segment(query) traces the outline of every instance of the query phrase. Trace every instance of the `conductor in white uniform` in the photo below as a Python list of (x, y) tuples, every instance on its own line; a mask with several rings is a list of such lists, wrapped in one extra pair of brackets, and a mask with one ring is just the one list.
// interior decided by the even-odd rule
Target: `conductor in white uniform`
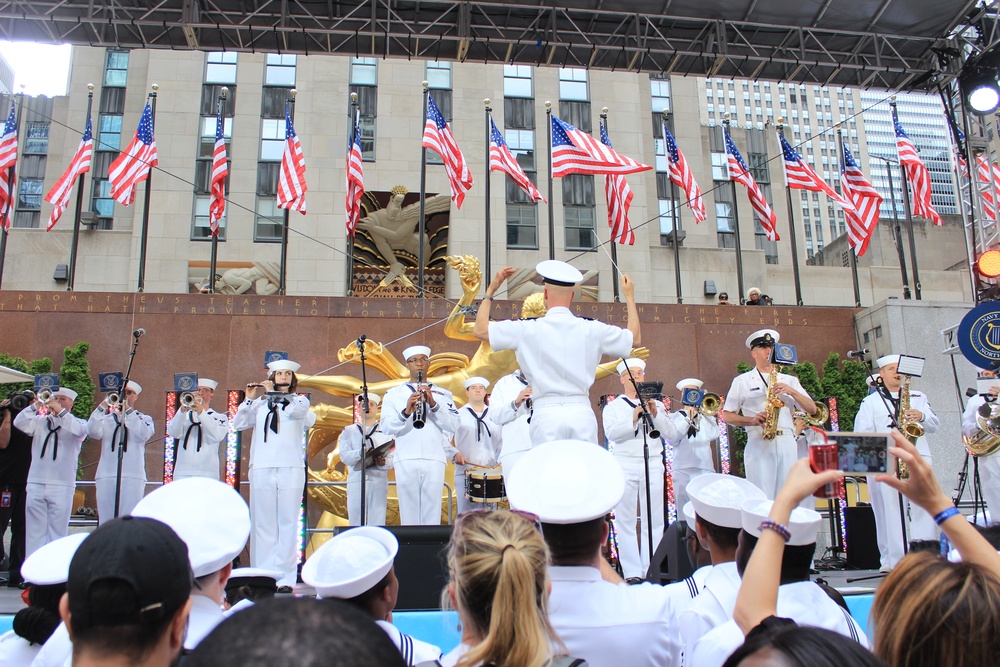
[(494, 386), (490, 401), (491, 417), (501, 430), (500, 448), (498, 460), (506, 478), (523, 454), (531, 449), (530, 427), (529, 422), (531, 414), (531, 398), (532, 390), (522, 371), (518, 368), (515, 372), (499, 378)]
[(206, 477), (219, 480), (221, 467), (220, 450), (225, 447), (229, 433), (230, 423), (227, 415), (213, 410), (211, 405), (218, 382), (212, 379), (198, 377), (198, 387), (193, 405), (189, 407), (182, 405), (180, 409), (168, 423), (167, 434), (175, 440), (174, 450), (176, 454), (173, 476), (174, 480), (190, 477)]
[(570, 265), (556, 260), (547, 260), (537, 264), (536, 271), (544, 279), (545, 316), (534, 320), (489, 321), (492, 300), (504, 282), (516, 272), (510, 266), (498, 272), (486, 290), (486, 296), (479, 307), (473, 333), (478, 339), (489, 342), (494, 350), (514, 350), (519, 365), (532, 388), (533, 415), (530, 425), (531, 441), (536, 444), (567, 438), (597, 442), (597, 421), (589, 400), (589, 391), (594, 381), (594, 370), (604, 354), (622, 358), (629, 356), (632, 346), (640, 344), (640, 325), (634, 298), (634, 282), (624, 274), (622, 288), (627, 304), (627, 329), (575, 316), (569, 309), (576, 294), (574, 287), (583, 280), (582, 274)]

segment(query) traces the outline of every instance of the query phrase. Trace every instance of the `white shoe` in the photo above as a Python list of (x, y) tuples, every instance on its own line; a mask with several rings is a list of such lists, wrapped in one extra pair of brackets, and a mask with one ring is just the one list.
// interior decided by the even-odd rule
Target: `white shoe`
[(882, 565), (879, 569), (880, 574), (881, 573), (888, 573), (892, 571), (892, 566), (885, 564), (887, 565)]

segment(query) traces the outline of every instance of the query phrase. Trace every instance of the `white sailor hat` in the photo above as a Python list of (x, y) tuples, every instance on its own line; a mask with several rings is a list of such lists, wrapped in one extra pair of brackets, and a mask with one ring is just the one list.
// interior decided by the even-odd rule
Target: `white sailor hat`
[(199, 377), (198, 382), (198, 388), (206, 388), (210, 389), (214, 391), (218, 386), (218, 382), (214, 380)]
[[(787, 526), (791, 536), (787, 543), (791, 546), (801, 546), (815, 543), (822, 518), (819, 513), (811, 509), (796, 507), (791, 514)], [(761, 535), (760, 524), (767, 519), (773, 504), (773, 500), (749, 500), (744, 503), (741, 509), (742, 515), (742, 528), (749, 534), (759, 538)]]
[(419, 355), (425, 356), (429, 358), (431, 355), (431, 351), (430, 347), (422, 345), (414, 345), (403, 350), (403, 357), (404, 361), (408, 361), (412, 357)]
[(683, 391), (686, 387), (693, 387), (697, 389), (701, 389), (703, 385), (703, 381), (699, 379), (695, 378), (685, 378), (676, 383), (676, 387), (679, 391)]
[(571, 287), (580, 283), (583, 279), (583, 274), (578, 270), (569, 264), (558, 260), (546, 260), (536, 264), (536, 272), (542, 277), (544, 282), (558, 286)]
[(628, 358), (618, 363), (616, 367), (616, 372), (620, 375), (626, 375), (626, 367), (639, 370), (640, 371), (644, 371), (646, 367), (646, 363), (644, 360), (637, 358)]
[(868, 386), (871, 387), (875, 386), (879, 378), (878, 374), (870, 373), (868, 376), (866, 381)]
[(73, 401), (77, 400), (78, 394), (75, 390), (68, 387), (60, 387), (52, 393), (53, 397), (59, 396), (63, 396), (68, 398)]
[(900, 359), (900, 354), (889, 354), (878, 358), (875, 362), (880, 369), (891, 364), (898, 364)]
[(244, 567), (233, 569), (229, 579), (226, 585), (226, 590), (245, 584), (261, 586), (274, 585), (284, 576), (281, 572), (267, 570), (262, 568)]
[(683, 517), (689, 531), (696, 532), (696, 517), (692, 502), (689, 501), (683, 506), (682, 511)]
[(488, 388), (490, 386), (490, 382), (486, 378), (479, 376), (475, 376), (467, 379), (463, 382), (463, 388), (468, 389), (474, 385), (481, 385), (485, 388)]
[[(592, 442), (577, 440), (558, 440), (536, 446), (524, 454), (505, 480), (505, 486), (511, 507), (536, 514), (542, 523), (569, 524), (586, 522), (606, 515), (623, 498), (625, 487), (625, 476), (619, 463), (611, 453)], [(558, 469), (561, 474), (553, 476), (552, 471)]]
[(381, 401), (381, 397), (377, 394), (369, 392), (368, 397), (369, 402), (372, 403), (379, 404)]
[(763, 329), (754, 332), (748, 336), (745, 342), (746, 347), (751, 350), (756, 347), (764, 345), (771, 347), (780, 340), (780, 334), (776, 331), (772, 329)]
[(751, 500), (766, 500), (766, 494), (746, 479), (730, 475), (711, 473), (698, 476), (687, 483), (686, 492), (691, 500), (695, 514), (708, 522), (724, 528), (738, 528), (742, 527), (741, 508), (744, 503)]
[(41, 547), (25, 559), (21, 567), (21, 576), (26, 582), (36, 585), (53, 585), (67, 583), (69, 566), (79, 546), (90, 533), (82, 532), (60, 538)]
[(187, 545), (193, 573), (196, 578), (219, 571), (242, 551), (250, 534), (250, 516), (248, 507), (240, 494), (231, 487), (215, 479), (203, 478), (185, 478), (160, 487), (144, 497), (134, 508), (132, 515), (156, 519), (170, 526)]
[(288, 370), (296, 373), (300, 368), (300, 364), (288, 359), (280, 359), (268, 363), (267, 366), (270, 371)]
[(371, 589), (383, 579), (390, 570), (398, 550), (398, 541), (392, 533), (384, 528), (372, 526), (363, 526), (345, 531), (333, 537), (313, 553), (302, 567), (301, 575), (303, 582), (315, 588), (317, 598), (351, 599)]
[(136, 382), (130, 379), (126, 385), (126, 389), (130, 389), (135, 392), (136, 395), (140, 395), (143, 390), (141, 386)]

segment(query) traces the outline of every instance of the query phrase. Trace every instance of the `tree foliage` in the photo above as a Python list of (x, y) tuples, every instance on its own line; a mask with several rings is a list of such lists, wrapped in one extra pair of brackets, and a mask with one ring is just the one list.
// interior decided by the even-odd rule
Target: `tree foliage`
[[(90, 366), (86, 356), (89, 350), (89, 342), (80, 342), (73, 346), (64, 348), (64, 360), (59, 371), (60, 385), (73, 389), (79, 394), (73, 406), (72, 413), (80, 418), (87, 419), (93, 410), (95, 386), (90, 376)], [(34, 375), (53, 373), (53, 361), (47, 357), (29, 361), (0, 352), (0, 365)], [(4, 385), (8, 392), (33, 389), (33, 382), (26, 382)]]

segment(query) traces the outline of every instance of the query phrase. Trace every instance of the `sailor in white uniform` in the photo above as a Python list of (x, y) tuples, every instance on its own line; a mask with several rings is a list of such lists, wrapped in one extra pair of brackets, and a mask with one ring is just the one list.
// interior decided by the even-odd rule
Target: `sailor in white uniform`
[(515, 372), (499, 378), (494, 386), (490, 398), (491, 419), (502, 429), (498, 460), (505, 478), (523, 454), (531, 449), (531, 442), (529, 422), (531, 411), (531, 388), (522, 371), (518, 368)]
[[(381, 431), (396, 439), (393, 467), (395, 472), (401, 524), (441, 525), (442, 491), (445, 479), (446, 455), (445, 442), (450, 441), (457, 427), (457, 413), (451, 393), (427, 380), (431, 351), (429, 347), (417, 345), (406, 348), (403, 355), (410, 373), (410, 382), (399, 385), (387, 391), (383, 399)], [(423, 428), (415, 428), (415, 418), (423, 413)], [(416, 382), (421, 375), (423, 382)]]
[(247, 567), (234, 568), (225, 586), (225, 601), (228, 608), (223, 612), (226, 618), (250, 607), (258, 600), (273, 598), (277, 591), (277, 581), (281, 578), (282, 573)]
[(441, 658), (440, 648), (401, 633), (389, 620), (396, 603), (399, 585), (393, 567), (394, 559), (398, 551), (398, 541), (392, 533), (382, 527), (366, 526), (345, 531), (336, 535), (316, 550), (302, 567), (302, 581), (315, 588), (317, 599), (340, 599), (366, 612), (387, 633), (399, 650), (408, 666)]
[(492, 420), (491, 409), (485, 402), (489, 382), (486, 378), (475, 376), (463, 381), (469, 402), (458, 411), (458, 425), (454, 438), (454, 444), (464, 463), (455, 462), (454, 487), (457, 498), (457, 509), (459, 514), (475, 509), (489, 508), (496, 509), (495, 504), (474, 503), (466, 496), (467, 470), (477, 468), (492, 468), (498, 466), (498, 452), (500, 448), (501, 428)]
[(73, 497), (76, 485), (77, 466), (82, 445), (87, 436), (87, 422), (70, 413), (78, 393), (68, 387), (59, 387), (46, 405), (47, 414), (39, 414), (42, 403), (37, 399), (14, 418), (13, 426), (33, 437), (31, 459), (26, 489), (25, 525), (26, 529), (26, 557), (48, 543), (67, 535)]
[[(833, 601), (820, 586), (808, 579), (815, 548), (816, 536), (822, 521), (821, 516), (813, 510), (796, 507), (792, 512), (787, 529), (791, 532), (783, 554), (781, 580), (789, 582), (778, 586), (777, 616), (791, 619), (800, 625), (824, 628), (854, 639), (867, 648), (868, 641), (863, 631), (846, 610)], [(743, 643), (744, 635), (735, 621), (729, 620), (704, 635), (687, 654), (691, 659), (686, 663), (700, 667), (719, 667), (733, 651)], [(760, 524), (767, 520), (773, 500), (749, 500), (744, 503), (742, 510), (743, 531), (741, 535), (737, 561), (741, 575), (761, 533)]]
[(242, 496), (231, 487), (217, 480), (194, 477), (176, 481), (159, 488), (147, 495), (135, 508), (132, 515), (156, 519), (170, 526), (187, 545), (194, 582), (191, 592), (192, 603), (184, 645), (185, 649), (192, 650), (225, 618), (220, 603), (225, 596), (225, 587), (233, 568), (232, 561), (243, 551), (250, 533), (250, 511)]
[(173, 476), (174, 480), (190, 477), (206, 477), (219, 480), (221, 467), (220, 450), (224, 450), (227, 444), (230, 426), (228, 416), (211, 408), (211, 402), (218, 384), (215, 380), (199, 377), (195, 401), (191, 407), (182, 406), (168, 424), (167, 434), (174, 439), (175, 462)]
[(773, 348), (780, 338), (778, 332), (765, 328), (749, 335), (745, 343), (755, 363), (755, 368), (735, 378), (727, 395), (722, 415), (727, 424), (744, 427), (748, 433), (745, 454), (746, 478), (772, 499), (783, 484), (791, 467), (798, 459), (792, 419), (793, 411), (796, 407), (808, 414), (814, 414), (817, 408), (796, 377), (778, 372), (772, 392), (785, 403), (778, 410), (776, 434), (772, 440), (762, 439), (762, 428), (768, 413), (765, 399), (768, 393), (768, 383), (773, 366), (771, 356)]
[[(991, 517), (1000, 517), (1000, 453), (978, 456), (978, 467), (983, 498)], [(977, 420), (978, 411), (988, 401), (991, 406), (996, 405), (996, 399), (1000, 391), (1000, 380), (991, 385), (988, 395), (978, 394), (969, 399), (963, 415), (962, 426), (962, 436), (970, 438), (981, 432)], [(979, 379), (991, 379), (996, 380), (996, 371), (992, 369), (981, 369), (979, 373)]]
[(284, 359), (268, 363), (270, 375), (261, 386), (248, 386), (247, 398), (234, 416), (233, 425), (238, 431), (253, 428), (250, 455), (250, 506), (253, 528), (250, 553), (252, 566), (283, 572), (278, 592), (291, 592), (297, 578), (299, 530), (298, 525), (305, 482), (305, 439), (307, 430), (315, 423), (316, 416), (310, 409), (309, 399), (296, 393), (298, 363)]
[(686, 487), (695, 516), (695, 537), (711, 555), (712, 567), (699, 594), (680, 612), (679, 621), (682, 642), (686, 652), (690, 652), (703, 635), (731, 619), (741, 578), (734, 559), (742, 524), (741, 505), (748, 500), (765, 500), (763, 492), (744, 479), (728, 475), (709, 473), (698, 477)]
[[(90, 437), (101, 441), (100, 459), (95, 477), (99, 520), (101, 524), (116, 517), (130, 514), (132, 509), (144, 495), (147, 478), (145, 467), (145, 447), (147, 442), (156, 433), (152, 417), (136, 410), (134, 405), (143, 389), (137, 382), (129, 380), (119, 403), (113, 406), (105, 399), (93, 412), (88, 421), (88, 432)], [(116, 486), (119, 449), (122, 448), (122, 464), (120, 496), (116, 513)]]
[[(720, 436), (716, 416), (703, 414), (698, 407), (682, 405), (680, 409), (670, 415), (676, 431), (675, 438), (668, 438), (673, 450), (672, 467), (672, 477), (676, 508), (682, 508), (689, 500), (686, 491), (689, 482), (698, 476), (715, 472), (714, 442)], [(682, 393), (688, 389), (702, 389), (703, 381), (696, 378), (686, 378), (676, 383), (676, 388)]]
[[(875, 391), (862, 400), (855, 418), (854, 431), (888, 434), (893, 426), (892, 414), (896, 412), (899, 400), (902, 378), (897, 371), (899, 354), (881, 356), (876, 360), (880, 381), (875, 384)], [(875, 481), (875, 475), (867, 477), (869, 493), (876, 523), (876, 531), (882, 570), (887, 571), (894, 567), (905, 554), (902, 533), (899, 494), (889, 486)], [(904, 504), (908, 506), (909, 524), (907, 528), (907, 540), (937, 540), (938, 533), (932, 517), (924, 510), (904, 498)], [(911, 389), (910, 398), (910, 409), (906, 416), (922, 426), (926, 434), (932, 434), (938, 430), (940, 422), (930, 405), (925, 394)], [(916, 447), (923, 458), (930, 463), (931, 454), (926, 435), (917, 438)], [(895, 474), (895, 470), (889, 469), (887, 474)]]
[[(630, 586), (625, 584), (602, 558), (601, 549), (609, 534), (605, 516), (620, 501), (625, 489), (625, 476), (614, 455), (588, 441), (563, 441), (539, 444), (524, 455), (507, 480), (507, 493), (512, 508), (536, 514), (541, 522), (543, 535), (553, 555), (549, 573), (552, 585), (549, 601), (549, 620), (571, 655), (586, 660), (591, 667), (629, 666), (634, 667), (669, 667), (679, 664), (680, 648), (674, 603), (662, 586), (647, 583)], [(558, 468), (563, 474), (554, 477), (551, 472)]]
[[(624, 576), (629, 583), (642, 581), (649, 566), (650, 556), (648, 525), (652, 516), (653, 550), (658, 545), (664, 530), (664, 487), (665, 475), (662, 438), (676, 439), (677, 435), (674, 425), (665, 406), (660, 400), (650, 399), (646, 401), (646, 408), (652, 419), (652, 425), (646, 423), (633, 381), (644, 382), (646, 364), (642, 359), (630, 358), (618, 363), (617, 369), (624, 392), (604, 406), (602, 413), (604, 433), (610, 444), (609, 448), (625, 473), (626, 485), (624, 495), (615, 508), (615, 525), (618, 535), (619, 557)], [(647, 479), (649, 484), (651, 513), (647, 513), (646, 496)], [(636, 535), (637, 506), (641, 524), (640, 533)], [(648, 468), (644, 463), (644, 443), (648, 448)], [(659, 437), (651, 438), (651, 431), (659, 431)]]
[[(349, 525), (356, 526), (361, 524), (361, 471), (359, 467), (363, 450), (367, 453), (391, 439), (379, 431), (378, 411), (381, 398), (378, 394), (368, 393), (369, 411), (364, 417), (364, 422), (351, 424), (342, 431), (338, 441), (340, 456), (348, 471), (347, 484), (348, 510)], [(386, 520), (388, 489), (388, 471), (392, 465), (392, 454), (389, 453), (366, 465), (365, 471), (366, 525), (384, 525)]]
[(605, 355), (624, 358), (640, 340), (640, 326), (634, 298), (634, 283), (627, 275), (623, 276), (623, 292), (626, 298), (628, 313), (628, 329), (575, 316), (569, 309), (576, 293), (574, 287), (582, 281), (583, 275), (570, 265), (556, 260), (547, 260), (538, 264), (536, 270), (544, 281), (547, 312), (543, 318), (489, 322), (491, 300), (507, 278), (516, 272), (511, 266), (498, 272), (486, 290), (486, 297), (480, 304), (473, 334), (481, 340), (488, 341), (494, 350), (514, 350), (519, 365), (532, 388), (533, 415), (530, 425), (531, 443), (538, 444), (567, 437), (597, 443), (597, 421), (590, 402), (589, 391), (595, 379), (593, 370)]
[(690, 501), (680, 510), (687, 528), (687, 556), (692, 566), (696, 568), (691, 575), (683, 579), (662, 586), (665, 593), (671, 598), (675, 612), (678, 616), (703, 590), (706, 581), (713, 568), (709, 552), (701, 546), (696, 537), (695, 518), (693, 507)]

